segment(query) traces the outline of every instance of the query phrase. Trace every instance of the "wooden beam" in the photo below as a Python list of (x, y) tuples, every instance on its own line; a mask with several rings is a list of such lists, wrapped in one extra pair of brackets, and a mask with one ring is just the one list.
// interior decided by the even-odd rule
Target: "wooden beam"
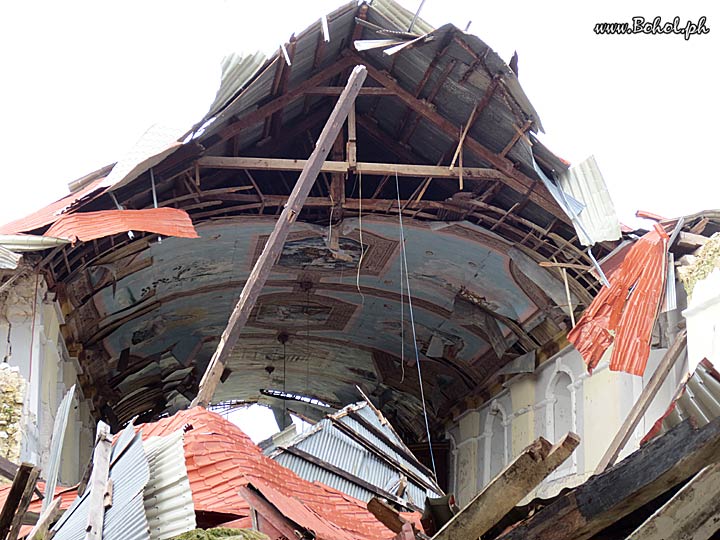
[(34, 466), (30, 472), (25, 486), (19, 501), (15, 510), (15, 514), (12, 520), (10, 530), (7, 536), (7, 540), (17, 540), (20, 534), (21, 529), (24, 524), (24, 518), (30, 504), (40, 471), (40, 467)]
[(720, 417), (699, 429), (694, 429), (690, 421), (685, 421), (664, 435), (653, 440), (606, 472), (592, 477), (580, 486), (560, 497), (513, 529), (499, 536), (497, 540), (586, 540), (696, 474), (720, 455)]
[[(417, 113), (440, 129), (453, 141), (458, 141), (459, 128), (440, 114), (429, 104), (416, 98), (404, 89), (393, 79), (387, 74), (368, 64), (361, 56), (352, 54), (356, 61), (364, 63), (368, 69), (368, 74), (379, 83), (389, 89), (393, 90), (398, 98), (414, 109)], [(526, 193), (533, 184), (539, 181), (531, 179), (517, 169), (511, 161), (494, 153), (476, 140), (468, 136), (465, 141), (465, 147), (479, 158), (495, 167), (506, 175), (502, 180), (512, 189), (521, 194)], [(546, 190), (533, 190), (530, 194), (531, 200), (566, 223), (571, 224), (570, 219)]]
[(26, 487), (31, 483), (31, 474), (34, 469), (33, 465), (29, 463), (22, 463), (18, 469), (14, 476), (12, 485), (0, 513), (0, 539), (5, 539), (10, 531), (13, 521), (15, 515)]
[(689, 482), (629, 536), (626, 540), (685, 540), (691, 538), (695, 540), (708, 540), (719, 530), (720, 524), (717, 518), (720, 514), (720, 463), (716, 463), (705, 468)]
[(580, 443), (580, 438), (575, 433), (569, 433), (554, 446), (541, 437), (524, 450), (476, 496), (434, 536), (432, 540), (448, 540), (462, 538), (474, 539), (480, 537), (494, 526), (544, 479), (564, 462)]
[(509, 153), (521, 137), (523, 137), (527, 131), (532, 125), (532, 120), (527, 120), (520, 129), (516, 127), (516, 132), (509, 142), (503, 149), (498, 156), (505, 157)]
[(660, 389), (677, 360), (685, 350), (687, 341), (687, 330), (682, 330), (678, 335), (672, 345), (666, 352), (648, 383), (643, 389), (640, 396), (634, 405), (603, 456), (595, 470), (596, 475), (613, 465), (624, 447)]
[(501, 77), (500, 75), (495, 75), (486, 89), (480, 101), (475, 104), (461, 134), (455, 153), (448, 168), (453, 169), (456, 162), (461, 152), (464, 141), (469, 131), (473, 125), (478, 115), (480, 115), (490, 102), (495, 91), (500, 83)]
[[(277, 69), (276, 73), (276, 77), (273, 83), (273, 97), (275, 98), (284, 94), (286, 90), (292, 68), (283, 57), (283, 61)], [(270, 117), (269, 124), (266, 119), (266, 127), (268, 132), (263, 134), (265, 137), (269, 134), (276, 139), (282, 125), (282, 121), (283, 109), (281, 108)], [(291, 63), (293, 63), (297, 40), (292, 36), (286, 50)]]
[(45, 540), (48, 530), (56, 520), (62, 512), (61, 509), (62, 498), (60, 497), (54, 499), (50, 505), (42, 512), (30, 533), (26, 538), (26, 540)]
[(237, 120), (221, 129), (215, 137), (208, 141), (208, 146), (214, 146), (238, 134), (248, 127), (256, 124), (283, 108), (305, 94), (305, 91), (331, 78), (356, 63), (352, 57), (343, 57), (338, 61), (284, 94), (257, 109), (246, 113)]
[(398, 533), (402, 531), (402, 527), (408, 522), (399, 512), (389, 505), (376, 497), (373, 497), (367, 504), (368, 511), (375, 516), (378, 521), (379, 521), (394, 533)]
[(358, 65), (350, 75), (345, 91), (340, 97), (318, 140), (314, 151), (305, 164), (287, 203), (276, 224), (242, 291), (240, 298), (231, 315), (216, 350), (209, 363), (201, 381), (197, 397), (193, 401), (193, 405), (207, 406), (210, 402), (221, 377), (227, 357), (233, 349), (263, 287), (274, 265), (282, 250), (293, 223), (297, 218), (331, 148), (337, 138), (357, 95), (367, 75), (366, 69)]
[[(342, 93), (343, 87), (335, 86), (317, 86), (313, 88), (309, 88), (303, 92), (307, 95), (338, 96)], [(361, 96), (391, 96), (395, 94), (392, 91), (384, 87), (366, 87), (361, 89), (358, 95)]]
[(109, 472), (109, 463), (112, 444), (112, 439), (110, 433), (110, 427), (101, 421), (97, 424), (96, 444), (93, 456), (92, 469), (92, 475), (89, 482), (88, 520), (86, 530), (85, 540), (102, 540), (105, 509), (104, 500), (108, 482)]
[[(232, 157), (204, 156), (197, 161), (202, 168), (229, 169), (270, 170), (281, 171), (302, 171), (307, 164), (309, 160), (275, 158), (247, 157)], [(388, 174), (409, 177), (458, 178), (460, 172), (441, 166), (391, 163), (356, 162), (355, 171), (368, 175), (384, 175)], [(504, 174), (494, 169), (486, 168), (463, 168), (463, 174), (464, 178), (481, 179), (502, 179), (507, 178)], [(349, 161), (325, 161), (320, 168), (320, 172), (331, 173), (347, 173), (352, 169)]]

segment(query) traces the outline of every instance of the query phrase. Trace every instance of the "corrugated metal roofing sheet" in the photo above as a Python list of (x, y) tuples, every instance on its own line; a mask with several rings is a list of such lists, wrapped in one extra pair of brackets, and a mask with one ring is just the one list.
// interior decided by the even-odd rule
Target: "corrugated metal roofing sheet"
[[(292, 440), (281, 447), (268, 446), (265, 453), (309, 481), (319, 481), (364, 501), (368, 501), (377, 494), (363, 486), (297, 455), (288, 452), (284, 449), (294, 447), (385, 491), (390, 491), (397, 486), (402, 477), (407, 477), (406, 472), (382, 458), (377, 454), (388, 456), (428, 484), (436, 487), (434, 497), (444, 494), (440, 488), (417, 460), (410, 460), (396, 450), (401, 447), (406, 455), (413, 455), (381, 414), (365, 401), (348, 406), (318, 422), (312, 429), (299, 434)], [(407, 489), (403, 497), (407, 502), (421, 507), (430, 490), (412, 478), (407, 478)], [(337, 423), (342, 423), (358, 436), (351, 436), (341, 430)], [(382, 433), (395, 447), (376, 435), (373, 431)], [(367, 429), (366, 425), (372, 426), (374, 430)], [(353, 415), (363, 419), (358, 421)]]
[(15, 270), (19, 263), (22, 258), (22, 255), (16, 253), (5, 247), (0, 244), (0, 269), (5, 270)]
[(144, 506), (150, 530), (151, 540), (165, 540), (196, 528), (195, 510), (192, 499), (192, 493), (185, 463), (182, 431), (179, 430), (169, 435), (160, 437), (152, 437), (144, 441), (144, 445), (150, 470), (150, 476), (144, 494)]
[[(113, 448), (109, 476), (113, 483), (113, 503), (105, 512), (103, 527), (103, 540), (150, 540), (148, 524), (143, 503), (143, 492), (149, 478), (149, 469), (142, 442), (142, 436), (134, 434), (133, 426), (129, 426), (118, 439)], [(82, 497), (78, 497), (72, 507), (68, 509), (53, 529), (58, 540), (81, 540), (85, 538), (88, 518), (90, 490), (86, 490)], [(132, 434), (130, 444), (124, 444)]]
[(660, 309), (667, 275), (668, 235), (662, 227), (656, 224), (653, 230), (647, 233), (633, 245), (619, 267), (610, 278), (610, 287), (603, 287), (575, 326), (568, 334), (568, 339), (579, 351), (590, 371), (596, 367), (606, 349), (614, 342), (609, 369), (623, 371), (637, 375), (643, 375), (649, 354), (652, 329)]
[[(583, 204), (585, 209), (577, 216), (582, 225), (581, 231), (576, 227), (578, 237), (583, 245), (589, 246), (598, 242), (618, 240), (621, 236), (620, 224), (608, 189), (594, 156), (588, 158), (559, 175), (558, 182), (561, 189)], [(591, 237), (586, 237), (584, 231)]]
[(167, 236), (187, 238), (199, 238), (188, 213), (184, 210), (167, 207), (137, 210), (110, 210), (62, 215), (47, 231), (48, 235), (75, 241), (87, 241), (129, 231), (142, 231)]
[(64, 197), (55, 202), (48, 205), (25, 217), (0, 226), (0, 234), (16, 234), (22, 232), (29, 232), (46, 226), (54, 222), (57, 218), (65, 209), (87, 196), (99, 190), (105, 174), (110, 171), (110, 166), (98, 171), (96, 177), (79, 190)]
[(185, 134), (186, 130), (155, 124), (149, 128), (129, 151), (115, 164), (110, 172), (101, 182), (101, 186), (107, 188), (112, 191), (126, 185), (143, 173), (159, 163), (183, 144), (177, 140)]
[(708, 360), (703, 360), (692, 374), (688, 376), (680, 386), (667, 410), (662, 417), (657, 420), (641, 442), (643, 444), (652, 439), (665, 433), (686, 419), (691, 418), (695, 421), (698, 427), (702, 427), (714, 419), (720, 416), (720, 374)]
[(59, 407), (55, 417), (51, 442), (50, 457), (50, 461), (45, 472), (46, 481), (47, 483), (44, 492), (45, 497), (42, 507), (42, 511), (46, 510), (54, 498), (50, 495), (55, 493), (62, 452), (61, 452), (68, 420), (71, 405), (72, 407), (75, 390), (75, 385), (73, 385), (64, 396)]

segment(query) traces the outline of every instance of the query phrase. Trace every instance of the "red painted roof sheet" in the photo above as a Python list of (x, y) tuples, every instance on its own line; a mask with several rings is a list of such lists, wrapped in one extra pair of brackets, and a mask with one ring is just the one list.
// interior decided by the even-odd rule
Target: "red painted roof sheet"
[[(201, 407), (181, 411), (169, 418), (137, 427), (142, 430), (144, 438), (172, 433), (186, 425), (193, 426), (185, 434), (184, 443), (187, 469), (196, 511), (218, 512), (246, 517), (249, 513), (249, 505), (239, 493), (239, 487), (249, 484), (262, 485), (285, 497), (295, 499), (318, 515), (354, 538), (379, 540), (393, 538), (393, 533), (369, 513), (362, 502), (319, 483), (310, 483), (268, 457), (236, 426), (224, 418)], [(279, 508), (284, 512), (292, 509)]]
[[(282, 512), (292, 520), (305, 519), (304, 527), (310, 512), (315, 515), (311, 525), (319, 527), (318, 520), (323, 522), (322, 530), (326, 532), (338, 530), (342, 532), (337, 539), (376, 540), (391, 539), (395, 535), (375, 518), (361, 501), (317, 482), (308, 482), (267, 456), (236, 426), (221, 416), (198, 406), (153, 423), (139, 425), (144, 439), (154, 436), (164, 436), (188, 426), (184, 439), (185, 458), (195, 510), (235, 515), (239, 518), (232, 522), (248, 526), (249, 505), (239, 492), (239, 487), (251, 484), (262, 489), (263, 494)], [(56, 494), (62, 496), (61, 508), (68, 508), (77, 495), (77, 487), (56, 489)], [(10, 488), (9, 484), (0, 488), (0, 508), (4, 502)], [(41, 501), (35, 497), (30, 507), (31, 511), (40, 512)], [(29, 526), (24, 533), (31, 532)], [(41, 490), (44, 484), (38, 483)]]
[(102, 189), (101, 184), (105, 177), (104, 175), (93, 180), (81, 189), (62, 198), (55, 202), (48, 205), (25, 217), (0, 226), (0, 234), (15, 234), (23, 232), (31, 232), (55, 222), (64, 210), (97, 190)]
[(192, 223), (190, 216), (183, 210), (167, 207), (137, 210), (111, 210), (81, 213), (67, 214), (60, 216), (50, 228), (46, 231), (45, 236), (67, 239), (74, 243), (78, 240), (87, 241), (129, 231), (142, 231), (170, 237), (195, 238), (199, 237)]
[(607, 348), (614, 342), (610, 363), (610, 370), (627, 372), (636, 375), (643, 375), (650, 350), (651, 333), (663, 299), (667, 274), (668, 233), (658, 224), (634, 244), (610, 279), (610, 287), (603, 287), (576, 325), (568, 335), (568, 340), (573, 343), (584, 359), (590, 372), (596, 367)]

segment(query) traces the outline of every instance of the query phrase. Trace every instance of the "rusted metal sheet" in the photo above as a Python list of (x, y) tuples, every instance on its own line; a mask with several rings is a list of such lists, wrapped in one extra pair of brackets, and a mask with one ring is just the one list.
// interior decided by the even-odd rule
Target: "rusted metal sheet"
[(610, 287), (604, 287), (568, 335), (568, 339), (578, 349), (590, 371), (596, 367), (607, 348), (614, 343), (610, 363), (610, 370), (627, 372), (636, 375), (643, 375), (649, 354), (652, 329), (659, 311), (665, 288), (668, 242), (669, 236), (660, 225), (655, 225), (654, 229), (642, 237), (631, 249), (616, 272), (612, 275)]
[(58, 217), (65, 209), (98, 190), (101, 189), (101, 184), (106, 175), (102, 174), (110, 171), (108, 166), (97, 173), (98, 177), (91, 181), (79, 190), (64, 197), (55, 202), (48, 205), (25, 217), (0, 226), (0, 234), (14, 234), (22, 232), (29, 232), (46, 226), (56, 221)]
[(130, 210), (112, 210), (74, 214), (62, 216), (51, 226), (45, 235), (68, 239), (72, 241), (87, 241), (129, 231), (142, 231), (167, 236), (187, 238), (195, 238), (199, 237), (188, 214), (183, 210), (172, 208), (158, 208), (156, 209)]

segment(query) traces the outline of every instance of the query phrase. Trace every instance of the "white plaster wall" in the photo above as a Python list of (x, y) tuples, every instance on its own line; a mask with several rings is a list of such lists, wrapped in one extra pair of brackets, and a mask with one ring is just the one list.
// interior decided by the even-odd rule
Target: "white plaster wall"
[(688, 306), (683, 313), (687, 320), (689, 369), (694, 370), (702, 359), (706, 358), (716, 366), (720, 366), (720, 269), (716, 268), (710, 275), (695, 284), (692, 295), (688, 301)]
[[(554, 408), (556, 400), (552, 390), (559, 373), (569, 377), (572, 409), (572, 428), (581, 438), (581, 444), (566, 464), (548, 478), (529, 498), (554, 496), (563, 488), (579, 485), (593, 475), (598, 463), (663, 356), (665, 349), (652, 350), (644, 378), (623, 373), (610, 371), (608, 367), (609, 350), (592, 375), (587, 373), (583, 360), (574, 348), (568, 347), (546, 362), (533, 373), (517, 376), (506, 383), (506, 390), (476, 410), (466, 411), (448, 430), (448, 435), (452, 437), (456, 455), (452, 477), (457, 479), (455, 491), (459, 504), (466, 504), (490, 479), (488, 475), (489, 441), (487, 430), (491, 408), (500, 406), (505, 412), (508, 430), (507, 459), (512, 459), (536, 438), (542, 436), (555, 443)], [(637, 449), (640, 440), (667, 408), (684, 371), (684, 366), (678, 366), (670, 375), (622, 453), (620, 459)]]
[[(62, 399), (77, 378), (77, 363), (73, 363), (67, 354), (59, 326), (64, 323), (61, 311), (53, 295), (48, 293), (43, 277), (35, 275), (20, 279), (0, 301), (0, 334), (2, 357), (10, 366), (17, 366), (27, 382), (25, 405), (23, 412), (23, 434), (20, 460), (40, 465), (44, 472), (48, 465), (50, 444), (56, 414)], [(77, 385), (76, 395), (68, 423), (60, 470), (60, 483), (70, 484), (78, 481), (85, 466), (84, 458), (88, 455), (93, 442), (93, 421)]]

